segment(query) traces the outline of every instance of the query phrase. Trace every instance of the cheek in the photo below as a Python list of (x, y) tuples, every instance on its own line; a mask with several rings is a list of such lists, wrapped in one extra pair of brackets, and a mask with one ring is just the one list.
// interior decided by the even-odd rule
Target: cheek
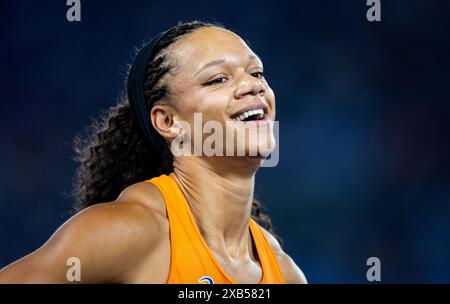
[(274, 118), (275, 117), (276, 111), (276, 107), (275, 96), (273, 91), (267, 84), (266, 86), (266, 101), (267, 99), (269, 110), (270, 108), (271, 116), (272, 114)]
[(223, 92), (202, 92), (198, 94), (191, 94), (190, 100), (189, 110), (192, 116), (194, 112), (195, 113), (202, 113), (203, 121), (210, 120), (215, 120), (221, 122), (223, 121), (226, 114), (226, 111), (230, 102), (229, 96)]
[(195, 90), (189, 86), (176, 86), (176, 106), (179, 116), (182, 120), (189, 121), (193, 118), (193, 114), (198, 111), (198, 102), (199, 97), (195, 94)]
[(202, 100), (199, 104), (199, 109), (203, 114), (205, 118), (213, 120), (223, 121), (230, 103), (230, 98), (226, 93), (222, 92), (221, 93), (215, 92), (210, 92), (204, 96)]
[(221, 124), (225, 125), (226, 115), (226, 111), (229, 104), (229, 97), (222, 93), (210, 92), (198, 92), (196, 93), (192, 91), (187, 91), (183, 94), (178, 95), (177, 109), (181, 120), (188, 122), (192, 127), (194, 123), (194, 113), (201, 113), (202, 125), (208, 121), (217, 121)]

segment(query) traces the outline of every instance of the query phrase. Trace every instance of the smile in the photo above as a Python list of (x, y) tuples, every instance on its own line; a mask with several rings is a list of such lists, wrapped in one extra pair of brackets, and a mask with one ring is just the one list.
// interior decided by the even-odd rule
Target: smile
[(251, 110), (247, 111), (236, 117), (236, 120), (241, 121), (247, 121), (260, 120), (264, 118), (264, 111), (261, 109), (257, 109), (255, 110)]
[(248, 106), (235, 113), (231, 116), (231, 118), (237, 121), (245, 121), (243, 122), (251, 121), (255, 121), (264, 120), (268, 117), (265, 116), (268, 114), (268, 110), (267, 106), (263, 103), (259, 104)]

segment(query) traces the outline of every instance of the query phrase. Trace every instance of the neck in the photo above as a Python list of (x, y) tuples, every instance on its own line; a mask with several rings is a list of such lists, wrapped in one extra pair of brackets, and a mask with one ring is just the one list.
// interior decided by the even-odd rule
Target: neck
[(233, 258), (249, 254), (249, 223), (252, 207), (254, 187), (254, 178), (256, 171), (259, 166), (260, 160), (250, 159), (238, 159), (229, 157), (217, 158), (185, 157), (175, 158), (174, 165), (174, 176), (184, 195), (195, 218), (198, 227), (203, 237), (211, 249), (223, 252), (224, 248)]

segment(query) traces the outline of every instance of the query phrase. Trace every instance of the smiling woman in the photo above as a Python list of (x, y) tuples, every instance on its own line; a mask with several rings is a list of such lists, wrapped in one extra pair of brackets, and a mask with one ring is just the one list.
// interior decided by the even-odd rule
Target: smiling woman
[[(81, 272), (75, 281), (83, 283), (306, 283), (305, 277), (297, 265), (281, 248), (272, 230), (270, 218), (261, 212), (259, 203), (254, 200), (255, 175), (267, 153), (249, 154), (252, 149), (274, 141), (271, 124), (275, 119), (275, 96), (264, 77), (262, 62), (239, 36), (220, 25), (196, 21), (179, 24), (158, 35), (140, 50), (130, 70), (127, 85), (127, 96), (91, 126), (92, 133), (88, 138), (76, 137), (75, 148), (80, 165), (76, 176), (74, 194), (79, 212), (66, 222), (41, 248), (0, 271), (0, 282), (28, 282), (61, 283), (69, 282), (67, 261), (76, 259)], [(198, 112), (205, 123), (214, 122), (223, 128), (223, 150), (238, 144), (236, 140), (225, 141), (227, 134), (249, 129), (264, 129), (263, 139), (249, 136), (245, 142), (244, 155), (229, 157), (214, 155), (174, 155), (170, 148), (174, 140), (183, 145), (193, 145), (190, 139), (199, 136), (201, 141), (207, 140), (205, 134), (192, 134)], [(232, 128), (225, 128), (229, 122), (235, 122)]]

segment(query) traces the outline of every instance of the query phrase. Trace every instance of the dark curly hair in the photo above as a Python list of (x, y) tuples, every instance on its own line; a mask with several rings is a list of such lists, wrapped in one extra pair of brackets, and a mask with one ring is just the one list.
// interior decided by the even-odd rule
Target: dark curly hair
[[(164, 174), (168, 174), (173, 171), (173, 159), (167, 143), (162, 148), (162, 153), (149, 143), (133, 118), (127, 98), (123, 96), (116, 105), (103, 112), (98, 119), (93, 121), (86, 135), (80, 134), (75, 137), (73, 144), (75, 155), (74, 160), (79, 164), (74, 178), (72, 195), (75, 200), (74, 211), (79, 211), (87, 207), (98, 203), (114, 201), (127, 186)], [(182, 36), (204, 27), (215, 27), (226, 28), (222, 25), (217, 23), (208, 23), (200, 21), (191, 21), (193, 22), (180, 23), (169, 31), (159, 42), (155, 48), (155, 59), (147, 63), (144, 88), (146, 103), (152, 104), (169, 95), (168, 87), (163, 86), (157, 87), (156, 85), (161, 78), (173, 68), (164, 54), (157, 56), (162, 51)], [(262, 205), (255, 199), (252, 206), (252, 217), (262, 225), (275, 236), (270, 217), (262, 211)]]

